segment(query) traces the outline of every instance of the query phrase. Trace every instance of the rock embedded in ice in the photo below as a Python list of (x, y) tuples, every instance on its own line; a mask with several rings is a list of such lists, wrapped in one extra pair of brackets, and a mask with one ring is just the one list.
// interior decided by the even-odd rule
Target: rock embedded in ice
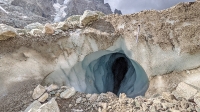
[(60, 110), (56, 101), (55, 102), (55, 98), (53, 98), (48, 102), (46, 103), (41, 106), (40, 107), (37, 111), (38, 112), (60, 112)]
[(47, 34), (53, 34), (54, 33), (54, 29), (52, 25), (48, 23), (46, 25), (45, 23), (44, 29), (44, 33)]
[(6, 40), (12, 37), (15, 37), (17, 35), (16, 31), (17, 30), (13, 28), (13, 27), (5, 25), (6, 24), (0, 24), (0, 42), (2, 40)]
[(193, 97), (194, 97), (194, 96), (198, 91), (196, 89), (189, 85), (183, 82), (179, 83), (176, 89), (176, 91), (175, 89), (172, 93), (172, 95), (173, 93), (176, 98), (182, 97), (188, 100)]
[(49, 93), (45, 93), (37, 100), (40, 102), (45, 102), (47, 99), (49, 95), (47, 94)]
[(44, 87), (40, 85), (39, 85), (34, 89), (32, 97), (33, 99), (37, 99), (46, 91), (45, 87)]
[(24, 112), (36, 112), (36, 109), (37, 111), (42, 104), (38, 101), (36, 100), (26, 108)]
[(68, 89), (67, 89), (59, 95), (61, 96), (59, 97), (66, 99), (67, 99), (73, 96), (74, 94), (75, 96), (76, 90), (72, 87)]

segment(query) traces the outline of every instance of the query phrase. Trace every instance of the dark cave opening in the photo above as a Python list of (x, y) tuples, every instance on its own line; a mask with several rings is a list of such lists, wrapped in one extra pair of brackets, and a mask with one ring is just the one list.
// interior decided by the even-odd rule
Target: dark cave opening
[(120, 57), (118, 58), (113, 62), (112, 67), (113, 78), (114, 82), (113, 93), (117, 94), (117, 93), (119, 90), (121, 82), (124, 78), (128, 70), (128, 63), (124, 57)]

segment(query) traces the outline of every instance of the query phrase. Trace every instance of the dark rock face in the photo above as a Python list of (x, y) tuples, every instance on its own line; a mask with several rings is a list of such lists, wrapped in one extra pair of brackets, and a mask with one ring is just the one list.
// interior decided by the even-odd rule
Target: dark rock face
[(15, 0), (11, 2), (11, 5), (23, 7), (23, 9), (24, 9), (33, 13), (40, 16), (44, 17), (48, 19), (49, 19), (53, 18), (50, 16), (53, 15), (55, 12), (53, 6), (53, 5), (55, 1), (53, 0)]
[[(41, 16), (39, 16), (31, 12), (32, 11), (25, 10), (21, 7), (17, 6), (15, 6), (8, 4), (0, 4), (0, 7), (2, 7), (2, 9), (0, 9), (0, 23), (6, 24), (10, 26), (12, 26), (18, 28), (22, 28), (27, 25), (31, 23), (37, 22), (41, 23), (45, 23), (49, 20)], [(3, 9), (5, 10), (2, 10)]]
[(120, 14), (121, 15), (122, 14), (121, 10), (115, 9), (114, 12), (114, 14)]

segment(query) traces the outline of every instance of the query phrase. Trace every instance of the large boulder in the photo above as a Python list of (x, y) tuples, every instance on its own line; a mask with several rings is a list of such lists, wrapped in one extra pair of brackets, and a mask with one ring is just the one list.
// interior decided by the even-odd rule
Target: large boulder
[(96, 11), (94, 11), (86, 10), (82, 16), (80, 18), (80, 24), (83, 26), (85, 26), (92, 23), (93, 22), (99, 19), (99, 17), (105, 15), (103, 13)]
[(179, 83), (175, 91), (173, 91), (174, 96), (177, 98), (182, 97), (188, 100), (194, 97), (198, 91), (196, 91), (198, 90), (193, 87), (183, 82), (182, 82), (180, 83)]
[(13, 27), (5, 25), (6, 24), (0, 24), (0, 40), (6, 40), (12, 37), (14, 37), (18, 34), (16, 34), (16, 29), (13, 28)]
[(50, 101), (42, 105), (37, 111), (38, 112), (60, 112), (60, 110), (56, 101), (53, 97)]

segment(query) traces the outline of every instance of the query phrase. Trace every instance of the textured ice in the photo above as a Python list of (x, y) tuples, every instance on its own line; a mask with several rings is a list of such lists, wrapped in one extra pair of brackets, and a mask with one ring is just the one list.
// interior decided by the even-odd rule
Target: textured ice
[(67, 77), (66, 84), (67, 85), (73, 86), (77, 91), (79, 91), (87, 93), (105, 93), (110, 91), (113, 92), (114, 83), (112, 69), (112, 65), (116, 58), (123, 57), (127, 60), (128, 64), (128, 70), (123, 80), (122, 81), (118, 92), (117, 95), (119, 95), (119, 93), (126, 93), (127, 96), (133, 98), (140, 95), (144, 95), (147, 89), (148, 89), (149, 83), (148, 78), (145, 72), (141, 66), (135, 61), (128, 58), (123, 51), (124, 50), (114, 50), (116, 51), (102, 50), (104, 51), (100, 51), (94, 52), (86, 56), (83, 61), (78, 63), (71, 69), (69, 73), (65, 73), (64, 69), (63, 72), (66, 76)]

